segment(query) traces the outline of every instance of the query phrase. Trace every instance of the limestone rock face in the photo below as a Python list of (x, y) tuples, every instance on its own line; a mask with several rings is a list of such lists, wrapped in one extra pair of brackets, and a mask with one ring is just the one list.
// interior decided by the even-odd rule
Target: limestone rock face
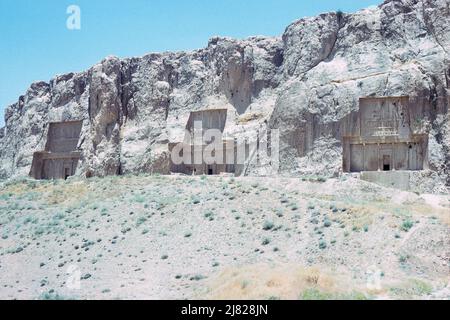
[[(341, 166), (342, 143), (340, 135), (351, 127), (354, 120), (352, 116), (359, 107), (358, 98), (372, 96), (409, 96), (411, 112), (417, 115), (415, 133), (429, 133), (430, 147), (429, 161), (431, 169), (438, 172), (449, 182), (449, 146), (448, 142), (449, 70), (450, 29), (447, 22), (450, 17), (449, 1), (388, 1), (377, 8), (363, 10), (351, 15), (326, 14), (314, 19), (300, 20), (288, 28), (284, 36), (285, 55), (290, 52), (291, 56), (284, 58), (284, 69), (287, 80), (280, 85), (277, 101), (270, 123), (272, 127), (282, 128), (282, 169), (293, 172), (310, 173), (326, 172), (331, 175), (338, 173)], [(309, 49), (302, 42), (306, 34), (312, 45)], [(300, 40), (292, 42), (293, 37)], [(319, 59), (306, 58), (312, 56)]]
[[(450, 9), (448, 0), (389, 0), (382, 4), (353, 14), (327, 13), (314, 18), (304, 18), (288, 26), (282, 37), (254, 37), (243, 40), (216, 37), (210, 40), (206, 48), (190, 52), (150, 54), (137, 58), (122, 59), (108, 57), (87, 71), (58, 76), (49, 82), (34, 83), (22, 97), (5, 111), (5, 127), (0, 130), (0, 178), (28, 175), (34, 152), (45, 149), (49, 122), (83, 120), (83, 126), (78, 146), (82, 156), (76, 174), (91, 176), (146, 172), (169, 173), (169, 143), (179, 141), (191, 111), (212, 108), (228, 108), (229, 114), (226, 132), (242, 137), (256, 128), (280, 129), (280, 173), (337, 175), (342, 168), (342, 133), (352, 127), (361, 97), (376, 96), (409, 96), (412, 113), (416, 115), (415, 132), (429, 134), (429, 165), (439, 178), (450, 184), (449, 84), (450, 80)], [(248, 167), (247, 174), (262, 174), (257, 165)]]

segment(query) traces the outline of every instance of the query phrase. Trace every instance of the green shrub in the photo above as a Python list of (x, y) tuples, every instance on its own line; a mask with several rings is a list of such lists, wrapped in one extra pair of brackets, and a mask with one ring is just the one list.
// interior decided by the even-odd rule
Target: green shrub
[(411, 280), (411, 286), (412, 292), (416, 295), (422, 296), (423, 295), (428, 295), (432, 293), (433, 289), (431, 285), (425, 282), (419, 280), (413, 279), (415, 280)]
[(207, 211), (206, 213), (205, 211), (204, 217), (209, 219), (212, 220), (213, 218), (213, 212), (211, 211)]
[(135, 195), (132, 200), (137, 203), (144, 203), (146, 199), (144, 196), (140, 195)]
[(205, 276), (198, 274), (189, 278), (191, 279), (189, 280), (194, 281), (199, 281), (205, 279)]
[(276, 211), (276, 215), (279, 217), (283, 217), (283, 210), (281, 209), (277, 209)]
[(324, 249), (326, 249), (327, 245), (326, 241), (322, 240), (319, 242), (319, 248), (323, 250)]
[(137, 220), (137, 226), (139, 226), (146, 222), (147, 220), (147, 218), (145, 217), (139, 217)]
[(403, 222), (401, 226), (401, 230), (407, 232), (413, 227), (414, 223), (414, 222), (408, 219), (404, 221)]
[(299, 299), (302, 300), (332, 300), (333, 296), (332, 294), (322, 292), (317, 289), (308, 289), (304, 291), (303, 291), (300, 296)]
[(399, 287), (393, 287), (388, 290), (394, 295), (403, 298), (407, 298), (409, 299), (414, 297), (421, 296), (430, 295), (433, 291), (433, 287), (429, 284), (423, 281), (415, 279), (412, 279)]
[(49, 291), (41, 294), (38, 299), (41, 300), (73, 300), (65, 297), (56, 293), (52, 290)]
[(44, 234), (45, 230), (43, 227), (37, 227), (35, 231), (35, 235), (39, 236), (43, 234)]
[(16, 248), (14, 252), (15, 253), (19, 253), (23, 251), (23, 248), (19, 246), (19, 247)]
[(345, 293), (335, 293), (323, 292), (315, 288), (311, 288), (302, 292), (299, 298), (301, 300), (368, 300), (365, 294), (356, 291)]
[(263, 225), (263, 230), (268, 231), (273, 229), (274, 227), (274, 223), (272, 221), (268, 221), (266, 220)]

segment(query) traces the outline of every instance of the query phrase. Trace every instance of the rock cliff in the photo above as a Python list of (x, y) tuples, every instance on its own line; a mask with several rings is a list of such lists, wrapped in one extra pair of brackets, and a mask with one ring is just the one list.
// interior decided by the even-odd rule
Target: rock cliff
[[(141, 57), (123, 59), (108, 57), (85, 72), (57, 76), (49, 82), (35, 82), (16, 103), (5, 109), (5, 128), (0, 129), (0, 178), (28, 175), (35, 151), (44, 150), (50, 122), (82, 120), (83, 124), (78, 147), (81, 154), (77, 175), (98, 176), (145, 172), (169, 173), (168, 144), (176, 140), (185, 125), (191, 111), (219, 107), (229, 109), (229, 131), (239, 135), (248, 129), (265, 126), (271, 129), (280, 129), (281, 140), (280, 173), (337, 175), (342, 169), (342, 135), (351, 125), (359, 106), (359, 98), (373, 96), (409, 96), (411, 109), (416, 116), (414, 131), (429, 134), (429, 174), (450, 185), (450, 129), (448, 108), (450, 103), (449, 87), (450, 79), (450, 2), (446, 0), (389, 0), (378, 6), (350, 14), (336, 12), (299, 20), (288, 26), (282, 37), (254, 37), (243, 40), (216, 37), (210, 40), (206, 48), (190, 52), (166, 53), (152, 53)], [(259, 174), (256, 166), (249, 173)]]

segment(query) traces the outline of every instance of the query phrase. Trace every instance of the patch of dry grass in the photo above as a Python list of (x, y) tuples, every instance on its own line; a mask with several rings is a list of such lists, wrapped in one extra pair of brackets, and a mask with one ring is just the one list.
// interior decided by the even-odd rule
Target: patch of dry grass
[(25, 193), (30, 191), (34, 191), (38, 192), (43, 190), (41, 185), (37, 181), (24, 179), (22, 180), (12, 181), (5, 184), (4, 188), (0, 189), (0, 194), (10, 193), (16, 196), (19, 196)]
[(346, 215), (340, 219), (346, 225), (359, 230), (363, 228), (372, 224), (375, 218), (380, 212), (374, 208), (370, 207), (356, 206), (352, 206), (346, 211)]
[(427, 204), (417, 204), (415, 205), (411, 205), (407, 206), (408, 210), (414, 214), (414, 215), (418, 215), (430, 217), (435, 217), (441, 221), (449, 226), (450, 226), (450, 209), (442, 208), (434, 208), (431, 206)]
[(68, 205), (78, 201), (86, 196), (88, 192), (88, 188), (85, 182), (81, 181), (77, 182), (62, 183), (55, 185), (48, 185), (45, 190), (43, 200), (50, 205), (58, 205), (64, 203)]
[(424, 296), (429, 295), (433, 292), (433, 286), (429, 283), (425, 281), (417, 279), (409, 279), (399, 283), (397, 285), (389, 287), (389, 295), (390, 295), (397, 299), (412, 299), (419, 298)]
[(285, 265), (271, 266), (263, 264), (240, 267), (226, 268), (216, 277), (209, 281), (208, 286), (208, 292), (204, 298), (216, 300), (225, 300), (236, 299), (240, 300), (271, 299), (298, 299), (303, 297), (304, 293), (310, 291), (319, 292), (325, 296), (332, 297), (342, 295), (352, 291), (351, 288), (348, 292), (348, 280), (346, 285), (342, 287), (342, 282), (338, 277), (314, 267), (302, 267), (291, 265)]

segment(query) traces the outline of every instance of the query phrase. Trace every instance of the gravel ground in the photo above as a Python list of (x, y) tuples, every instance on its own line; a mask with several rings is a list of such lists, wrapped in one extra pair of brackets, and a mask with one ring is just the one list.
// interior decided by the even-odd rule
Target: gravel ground
[(313, 178), (256, 178), (157, 176), (123, 176), (84, 180), (75, 178), (67, 181), (44, 181), (22, 180), (0, 182), (0, 299), (255, 299), (449, 299), (450, 253), (450, 195), (421, 195), (384, 188), (352, 178), (324, 180)]

